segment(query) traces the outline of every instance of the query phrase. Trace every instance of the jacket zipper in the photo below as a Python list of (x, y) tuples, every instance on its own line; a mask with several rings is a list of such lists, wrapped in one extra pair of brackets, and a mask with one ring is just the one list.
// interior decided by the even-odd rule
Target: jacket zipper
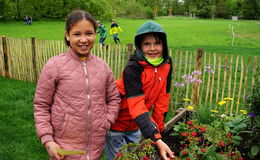
[(89, 157), (89, 152), (88, 152), (90, 147), (88, 146), (92, 143), (90, 143), (91, 131), (90, 132), (91, 128), (91, 125), (90, 120), (91, 116), (90, 105), (90, 97), (89, 84), (88, 75), (86, 67), (86, 63), (87, 62), (83, 61), (85, 76), (86, 76), (85, 79), (86, 77), (86, 82), (87, 98), (87, 102), (88, 100), (87, 106), (88, 104), (87, 109), (88, 109), (87, 113), (88, 121), (87, 136), (87, 140), (88, 142), (86, 146), (87, 152), (87, 160), (91, 159)]
[(156, 66), (154, 70), (155, 78), (153, 84), (149, 92), (148, 93), (148, 101), (150, 98), (150, 93), (153, 88), (153, 87), (156, 82), (156, 78), (157, 80), (156, 76), (158, 69), (157, 71), (157, 67)]

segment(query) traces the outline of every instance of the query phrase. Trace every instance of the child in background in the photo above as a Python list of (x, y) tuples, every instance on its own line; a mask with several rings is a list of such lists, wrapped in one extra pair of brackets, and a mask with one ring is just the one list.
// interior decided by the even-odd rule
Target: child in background
[[(124, 144), (133, 143), (138, 143), (141, 139), (141, 133), (146, 138), (152, 139), (156, 144), (160, 152), (161, 156), (164, 160), (169, 160), (168, 156), (175, 157), (170, 149), (161, 139), (161, 134), (164, 130), (164, 123), (170, 99), (170, 89), (172, 70), (172, 61), (168, 54), (167, 38), (165, 33), (160, 25), (152, 21), (148, 21), (141, 26), (138, 30), (135, 37), (134, 42), (136, 50), (135, 55), (131, 56), (123, 72), (123, 77), (117, 80), (117, 86), (121, 95), (122, 102), (118, 117), (115, 123), (111, 128), (107, 136), (105, 147), (106, 154), (108, 160), (113, 160), (119, 150)], [(152, 114), (150, 117), (150, 112), (152, 109)]]
[(96, 32), (100, 34), (100, 38), (99, 42), (100, 46), (101, 47), (105, 46), (104, 42), (106, 38), (107, 34), (107, 29), (106, 31), (105, 25), (104, 25), (99, 21), (97, 21), (98, 27), (98, 31)]
[[(105, 142), (105, 136), (110, 127), (114, 122), (117, 116), (120, 104), (120, 96), (116, 86), (115, 80), (112, 71), (106, 63), (101, 59), (90, 53), (94, 45), (97, 27), (96, 21), (87, 11), (77, 10), (69, 14), (67, 18), (66, 25), (65, 41), (69, 48), (66, 52), (57, 56), (50, 58), (44, 67), (39, 78), (35, 94), (34, 105), (34, 111), (35, 123), (37, 134), (52, 160), (78, 160), (82, 159), (87, 160), (100, 160)], [(86, 151), (86, 154), (80, 155), (61, 156), (57, 151), (59, 148), (67, 150), (81, 150)]]
[(120, 39), (117, 37), (120, 31), (121, 33), (122, 31), (122, 30), (120, 26), (118, 26), (118, 25), (113, 18), (111, 21), (111, 24), (112, 22), (110, 30), (110, 34), (113, 34), (113, 38), (116, 44), (120, 43)]

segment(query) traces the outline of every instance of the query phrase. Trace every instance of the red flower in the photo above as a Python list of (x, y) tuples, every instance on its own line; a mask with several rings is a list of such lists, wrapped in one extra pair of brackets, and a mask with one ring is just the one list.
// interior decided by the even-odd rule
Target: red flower
[(200, 138), (197, 139), (199, 140), (197, 141), (202, 142), (202, 139)]
[(237, 160), (242, 160), (244, 159), (240, 156)]
[(201, 132), (205, 132), (206, 131), (206, 127), (201, 127), (200, 130)]
[(222, 147), (226, 146), (225, 145), (224, 141), (222, 141), (218, 144)]
[(184, 132), (183, 132), (180, 134), (184, 137), (188, 136), (188, 133)]
[(191, 132), (191, 137), (196, 137), (197, 135), (197, 133), (195, 132)]
[(186, 158), (186, 160), (192, 160), (190, 158)]
[(146, 158), (145, 156), (143, 160), (149, 160), (149, 157), (147, 155)]
[(190, 152), (187, 151), (182, 151), (183, 154), (186, 155)]
[(116, 155), (117, 157), (121, 157), (122, 155), (119, 151)]
[(201, 148), (201, 150), (204, 154), (205, 153), (207, 152), (205, 148)]
[(227, 135), (231, 140), (232, 138), (232, 137), (231, 133), (228, 133)]
[(187, 124), (190, 125), (193, 123), (191, 121), (187, 121)]

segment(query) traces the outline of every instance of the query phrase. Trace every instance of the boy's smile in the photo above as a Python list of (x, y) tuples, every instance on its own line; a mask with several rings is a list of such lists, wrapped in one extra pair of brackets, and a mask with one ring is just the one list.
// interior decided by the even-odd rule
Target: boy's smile
[(161, 41), (155, 38), (156, 37), (152, 34), (148, 34), (146, 35), (145, 35), (142, 42), (141, 43), (141, 49), (144, 54), (144, 56), (150, 59), (155, 59), (163, 56), (163, 45)]

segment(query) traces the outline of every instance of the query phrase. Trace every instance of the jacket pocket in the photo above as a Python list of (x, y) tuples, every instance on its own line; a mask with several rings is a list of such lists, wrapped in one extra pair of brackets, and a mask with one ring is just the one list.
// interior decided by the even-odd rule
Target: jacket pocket
[(67, 114), (65, 114), (62, 126), (61, 127), (61, 131), (59, 135), (60, 135), (61, 138), (64, 134), (64, 133), (66, 130), (69, 120), (69, 115)]

